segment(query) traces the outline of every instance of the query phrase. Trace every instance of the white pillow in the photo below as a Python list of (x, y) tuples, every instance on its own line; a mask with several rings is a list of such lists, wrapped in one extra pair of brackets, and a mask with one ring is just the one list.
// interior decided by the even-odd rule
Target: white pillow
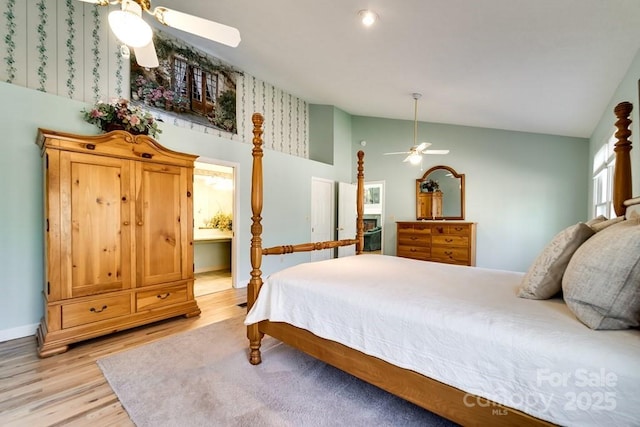
[(566, 267), (573, 254), (580, 246), (584, 242), (594, 234), (593, 229), (584, 223), (579, 223), (566, 228), (556, 235), (538, 256), (523, 278), (518, 293), (518, 297), (532, 299), (550, 299), (562, 289), (562, 278)]

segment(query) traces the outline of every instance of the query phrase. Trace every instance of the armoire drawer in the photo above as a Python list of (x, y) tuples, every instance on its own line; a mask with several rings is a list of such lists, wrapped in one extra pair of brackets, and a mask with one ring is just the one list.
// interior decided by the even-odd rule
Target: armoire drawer
[(136, 292), (136, 307), (138, 312), (145, 310), (148, 310), (173, 304), (187, 301), (187, 284), (183, 284), (161, 288), (153, 290), (143, 291)]
[(63, 305), (62, 308), (62, 327), (63, 329), (128, 315), (131, 313), (131, 302), (129, 293), (114, 296), (97, 298), (81, 302)]

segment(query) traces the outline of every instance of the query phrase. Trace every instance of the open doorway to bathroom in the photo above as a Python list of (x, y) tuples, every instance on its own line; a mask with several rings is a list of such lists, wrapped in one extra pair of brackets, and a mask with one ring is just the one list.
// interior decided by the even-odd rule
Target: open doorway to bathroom
[(231, 165), (220, 164), (199, 159), (195, 164), (194, 175), (194, 204), (194, 271), (195, 275), (194, 292), (196, 297), (233, 288), (233, 261), (234, 231), (233, 222), (235, 202), (235, 168)]

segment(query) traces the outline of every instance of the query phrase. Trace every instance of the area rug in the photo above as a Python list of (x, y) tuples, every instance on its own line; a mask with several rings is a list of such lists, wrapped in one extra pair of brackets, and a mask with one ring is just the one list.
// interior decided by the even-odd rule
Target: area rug
[(98, 363), (109, 383), (132, 420), (139, 427), (182, 426), (297, 426), (448, 426), (455, 425), (438, 416), (362, 381), (269, 337), (263, 340), (263, 363), (255, 367), (248, 363), (246, 331), (242, 322), (242, 316), (169, 337), (128, 351), (99, 359)]

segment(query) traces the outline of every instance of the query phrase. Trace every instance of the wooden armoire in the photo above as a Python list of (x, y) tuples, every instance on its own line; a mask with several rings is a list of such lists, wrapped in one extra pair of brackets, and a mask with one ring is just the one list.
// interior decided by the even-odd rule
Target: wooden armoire
[(196, 316), (200, 314), (193, 292), (193, 166), (196, 156), (172, 151), (162, 146), (151, 137), (118, 131), (96, 136), (84, 136), (39, 129), (37, 141), (43, 157), (45, 241), (44, 315), (37, 332), (38, 354), (43, 357), (65, 352), (72, 343), (179, 315)]

